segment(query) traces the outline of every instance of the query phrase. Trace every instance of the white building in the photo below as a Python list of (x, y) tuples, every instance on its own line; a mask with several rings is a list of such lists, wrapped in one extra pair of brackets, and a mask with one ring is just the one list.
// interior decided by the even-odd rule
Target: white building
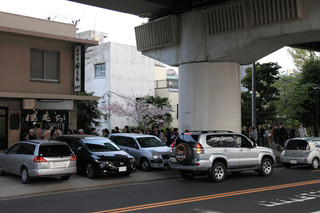
[[(135, 46), (111, 42), (101, 43), (103, 39), (99, 38), (95, 40), (100, 40), (100, 45), (87, 49), (86, 54), (86, 62), (85, 71), (86, 69), (85, 83), (87, 92), (94, 92), (94, 95), (101, 97), (99, 101), (99, 106), (106, 106), (111, 103), (115, 102), (124, 103), (124, 99), (119, 96), (123, 96), (135, 98), (154, 95), (154, 78), (155, 60), (145, 56), (138, 52)], [(119, 117), (111, 114), (110, 120), (108, 116), (101, 120), (101, 125), (100, 130), (106, 128), (110, 130), (117, 126), (121, 129), (126, 125), (131, 126), (136, 126), (137, 124), (132, 118)], [(89, 37), (97, 37), (97, 35), (106, 36), (104, 33), (92, 33), (92, 31), (88, 31)], [(89, 38), (85, 33), (80, 33), (81, 38)]]

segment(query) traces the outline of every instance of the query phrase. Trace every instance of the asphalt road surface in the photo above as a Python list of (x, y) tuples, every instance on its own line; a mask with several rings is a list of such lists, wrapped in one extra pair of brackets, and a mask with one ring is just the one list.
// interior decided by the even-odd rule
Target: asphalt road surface
[(31, 197), (27, 198), (5, 200), (0, 202), (0, 213), (28, 213), (41, 212), (46, 213), (57, 212), (62, 213), (69, 212), (85, 213), (97, 212), (101, 213), (110, 212), (168, 212), (172, 213), (177, 212), (210, 213), (244, 212), (248, 213), (253, 212), (320, 212), (320, 170), (311, 170), (307, 167), (298, 167), (289, 169), (281, 168), (276, 168), (271, 177), (262, 177), (254, 172), (249, 172), (228, 175), (224, 183), (213, 183), (206, 177), (198, 177), (191, 180), (178, 179), (138, 184), (132, 184), (121, 186), (97, 189)]

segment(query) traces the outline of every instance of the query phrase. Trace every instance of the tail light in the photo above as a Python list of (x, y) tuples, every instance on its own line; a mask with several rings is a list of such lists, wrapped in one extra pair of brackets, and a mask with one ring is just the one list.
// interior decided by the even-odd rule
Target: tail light
[(172, 143), (170, 148), (171, 152), (173, 151), (173, 147), (175, 147), (176, 143), (177, 142), (174, 142)]
[(33, 160), (33, 162), (38, 163), (47, 162), (47, 160), (42, 157), (38, 156), (35, 156)]
[(197, 143), (196, 148), (197, 154), (203, 154), (204, 152), (204, 150), (201, 144), (199, 143)]
[(71, 161), (76, 161), (77, 159), (76, 155), (73, 155), (70, 160)]

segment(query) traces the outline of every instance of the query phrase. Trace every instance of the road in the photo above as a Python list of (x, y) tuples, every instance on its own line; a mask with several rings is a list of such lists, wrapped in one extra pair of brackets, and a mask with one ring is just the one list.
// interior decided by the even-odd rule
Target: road
[(97, 212), (101, 213), (108, 212), (171, 212), (216, 213), (239, 212), (315, 212), (320, 211), (319, 200), (320, 202), (320, 170), (313, 171), (306, 167), (297, 167), (292, 169), (276, 168), (271, 177), (260, 177), (257, 173), (249, 172), (233, 175), (229, 175), (224, 183), (211, 183), (207, 177), (198, 177), (191, 180), (177, 179), (163, 180), (152, 182), (114, 186), (98, 189), (86, 190), (38, 196), (0, 201), (0, 209), (1, 213), (24, 213), (43, 212), (47, 213), (56, 212), (62, 213), (67, 212), (87, 212), (85, 213)]

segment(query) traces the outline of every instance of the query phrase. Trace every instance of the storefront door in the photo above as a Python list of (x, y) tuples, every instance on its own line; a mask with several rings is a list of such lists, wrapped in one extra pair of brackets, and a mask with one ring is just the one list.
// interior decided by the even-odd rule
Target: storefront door
[(8, 147), (8, 108), (0, 107), (0, 149), (7, 149)]

